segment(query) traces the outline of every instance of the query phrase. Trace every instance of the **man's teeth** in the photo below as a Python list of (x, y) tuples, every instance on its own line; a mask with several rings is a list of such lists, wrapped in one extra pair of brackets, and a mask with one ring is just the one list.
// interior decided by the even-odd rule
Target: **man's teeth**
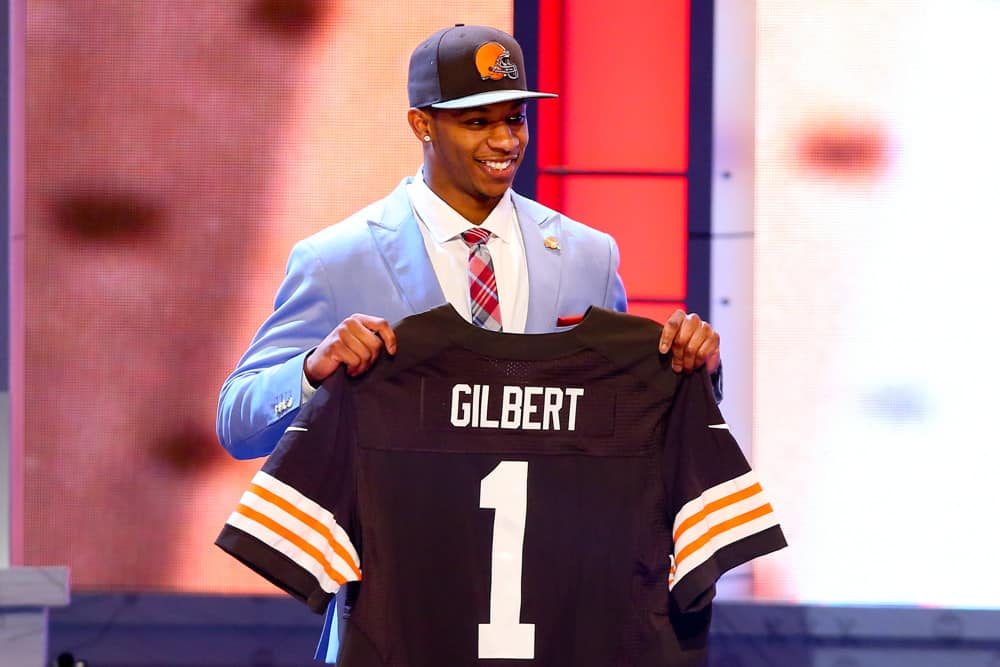
[(507, 160), (502, 162), (492, 161), (483, 161), (486, 165), (494, 169), (499, 170), (504, 170), (508, 168), (512, 162), (512, 160)]

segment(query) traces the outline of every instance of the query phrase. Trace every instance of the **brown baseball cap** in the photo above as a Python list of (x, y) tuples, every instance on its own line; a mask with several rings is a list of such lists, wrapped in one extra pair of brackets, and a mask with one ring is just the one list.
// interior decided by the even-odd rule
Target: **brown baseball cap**
[(457, 24), (434, 33), (415, 49), (410, 59), (408, 85), (410, 107), (430, 107), (448, 109), (459, 109), (521, 99), (557, 97), (553, 94), (527, 90), (522, 48), (511, 35), (491, 27)]

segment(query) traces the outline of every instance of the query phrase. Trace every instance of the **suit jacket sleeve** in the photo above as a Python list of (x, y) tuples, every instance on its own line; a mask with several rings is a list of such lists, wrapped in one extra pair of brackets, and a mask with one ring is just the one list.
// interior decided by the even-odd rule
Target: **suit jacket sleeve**
[(610, 251), (611, 257), (607, 288), (603, 305), (607, 309), (622, 312), (627, 312), (627, 298), (623, 282), (618, 272), (620, 260), (619, 250), (616, 242), (609, 234), (608, 239), (610, 246)]
[(336, 311), (334, 297), (322, 267), (321, 261), (308, 239), (297, 244), (290, 255), (285, 277), (276, 297), (274, 310), (255, 335), (249, 347), (221, 389), (217, 415), (217, 432), (221, 443), (235, 458), (246, 459), (267, 455), (273, 450), (286, 426), (290, 424), (300, 405), (304, 357), (337, 325), (330, 316)]

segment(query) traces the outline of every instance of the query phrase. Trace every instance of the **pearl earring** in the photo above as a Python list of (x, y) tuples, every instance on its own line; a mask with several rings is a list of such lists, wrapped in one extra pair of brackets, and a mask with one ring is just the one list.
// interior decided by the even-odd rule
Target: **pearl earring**
[(424, 135), (423, 140), (425, 142), (429, 142), (431, 141), (431, 137), (428, 135)]

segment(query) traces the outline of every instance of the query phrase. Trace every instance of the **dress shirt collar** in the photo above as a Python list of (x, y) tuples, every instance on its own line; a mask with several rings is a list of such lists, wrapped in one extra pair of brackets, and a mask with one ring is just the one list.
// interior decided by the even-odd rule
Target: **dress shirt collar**
[[(474, 225), (457, 212), (429, 188), (423, 178), (422, 166), (412, 181), (407, 187), (409, 197), (418, 218), (424, 225), (436, 243), (440, 244), (458, 238), (460, 234)], [(509, 243), (516, 239), (514, 227), (516, 223), (510, 189), (508, 189), (495, 207), (484, 221), (481, 226), (489, 230), (504, 243)]]

